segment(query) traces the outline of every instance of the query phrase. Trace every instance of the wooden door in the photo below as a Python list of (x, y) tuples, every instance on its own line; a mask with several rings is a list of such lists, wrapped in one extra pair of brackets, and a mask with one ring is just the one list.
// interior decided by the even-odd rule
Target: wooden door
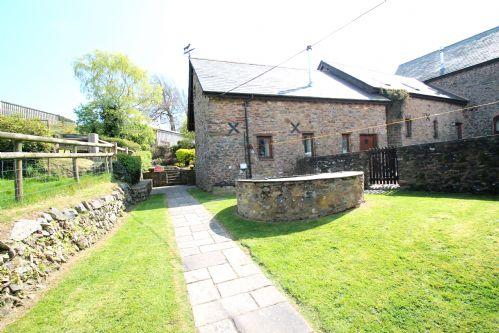
[(360, 150), (362, 151), (371, 149), (377, 147), (377, 135), (375, 134), (360, 134)]

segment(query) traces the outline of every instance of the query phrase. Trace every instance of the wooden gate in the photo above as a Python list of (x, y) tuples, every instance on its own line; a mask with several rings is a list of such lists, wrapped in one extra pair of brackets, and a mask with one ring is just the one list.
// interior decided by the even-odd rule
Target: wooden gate
[(397, 184), (399, 179), (398, 165), (396, 149), (389, 147), (383, 148), (376, 148), (369, 151), (369, 184)]

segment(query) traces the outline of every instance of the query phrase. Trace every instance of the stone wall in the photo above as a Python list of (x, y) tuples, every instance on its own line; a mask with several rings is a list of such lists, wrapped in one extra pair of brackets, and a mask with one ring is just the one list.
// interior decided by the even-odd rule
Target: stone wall
[(305, 158), (298, 161), (296, 165), (295, 174), (302, 175), (306, 175), (320, 173), (330, 173), (348, 171), (362, 171), (364, 174), (364, 186), (367, 187), (368, 183), (369, 170), (368, 165), (368, 154), (365, 152), (355, 152), (353, 153), (348, 153), (329, 156), (323, 156), (311, 158)]
[[(341, 152), (342, 133), (347, 133), (353, 129), (385, 124), (385, 104), (360, 102), (356, 103), (298, 99), (274, 98), (265, 99), (256, 97), (250, 100), (239, 98), (222, 97), (203, 94), (196, 76), (194, 75), (193, 85), (196, 137), (196, 173), (197, 185), (210, 192), (214, 186), (234, 186), (236, 178), (245, 178), (245, 173), (240, 171), (240, 164), (247, 163), (245, 148), (245, 129), (244, 102), (248, 101), (247, 112), (252, 174), (254, 178), (293, 176), (296, 162), (305, 156), (302, 138), (303, 133), (312, 133), (316, 136), (315, 143), (315, 155), (329, 155)], [(351, 134), (350, 147), (352, 151), (359, 151), (360, 134), (376, 134), (379, 147), (387, 145), (385, 126)], [(273, 159), (260, 159), (257, 155), (257, 139), (258, 135), (271, 135), (273, 143)], [(228, 122), (237, 123), (237, 131), (231, 131)], [(298, 126), (299, 132), (293, 132), (292, 123)]]
[(280, 221), (290, 221), (312, 219), (340, 212), (360, 205), (363, 201), (363, 172), (340, 172), (309, 176), (295, 177), (267, 180), (240, 180), (236, 182), (237, 205), (237, 211), (242, 217), (257, 221), (271, 222)]
[(22, 306), (25, 299), (44, 287), (43, 283), (48, 274), (59, 269), (72, 255), (89, 247), (113, 228), (124, 211), (126, 206), (144, 198), (142, 192), (138, 195), (127, 185), (123, 184), (108, 195), (92, 200), (80, 202), (77, 206), (62, 210), (54, 208), (40, 213), (38, 218), (30, 220), (22, 219), (16, 222), (13, 226), (9, 238), (0, 240), (0, 318), (6, 315), (13, 307)]
[[(467, 99), (470, 101), (470, 105), (476, 105), (488, 103), (499, 100), (499, 59), (498, 60), (452, 73), (429, 80), (425, 83), (438, 87)], [(463, 124), (463, 138), (492, 135), (493, 134), (493, 118), (499, 115), (499, 109), (498, 104), (482, 107), (465, 111), (464, 116), (466, 121)]]
[[(425, 117), (427, 114), (438, 114), (463, 108), (464, 106), (458, 104), (409, 96), (403, 103), (398, 102), (387, 108), (387, 123), (413, 118), (426, 117), (425, 118), (411, 121), (412, 133), (408, 136), (407, 128), (405, 123), (399, 123), (388, 126), (388, 145), (394, 147), (411, 145), (434, 142), (457, 140), (457, 129), (454, 122), (464, 123), (464, 117), (463, 112), (453, 112), (439, 116)], [(435, 137), (434, 124), (436, 120), (437, 135)]]
[[(499, 136), (486, 136), (488, 137), (472, 138), (468, 139), (398, 147), (397, 152), (400, 178), (399, 183), (405, 189), (447, 192), (491, 193), (495, 194), (499, 193), (499, 183), (498, 179), (499, 171)], [(344, 154), (303, 159), (297, 166), (296, 172), (304, 174), (327, 172), (348, 171), (364, 171), (368, 176), (368, 152), (360, 152), (361, 153)]]

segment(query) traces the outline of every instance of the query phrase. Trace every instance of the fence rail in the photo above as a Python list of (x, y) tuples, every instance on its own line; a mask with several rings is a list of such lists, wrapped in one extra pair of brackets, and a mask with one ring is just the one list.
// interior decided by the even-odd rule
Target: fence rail
[[(72, 159), (72, 171), (73, 177), (76, 182), (80, 182), (80, 174), (77, 159), (90, 159), (103, 158), (105, 172), (113, 172), (112, 158), (120, 151), (131, 153), (125, 148), (118, 147), (116, 143), (100, 142), (97, 134), (90, 134), (87, 139), (93, 142), (87, 142), (76, 140), (47, 137), (0, 131), (0, 140), (11, 140), (14, 144), (14, 152), (0, 152), (0, 159), (3, 168), (3, 164), (5, 160), (13, 160), (13, 167), (15, 194), (16, 201), (22, 201), (24, 196), (23, 183), (23, 159), (35, 159), (33, 160), (47, 159), (47, 170), (50, 177), (51, 159), (64, 159), (68, 158)], [(22, 152), (23, 142), (31, 142), (50, 143), (55, 144), (54, 152)], [(85, 152), (79, 152), (77, 147), (84, 147)], [(62, 146), (67, 151), (60, 152)], [(105, 152), (98, 152), (100, 148)]]
[(86, 142), (74, 140), (56, 138), (31, 135), (17, 133), (5, 132), (0, 131), (0, 139), (6, 139), (15, 141), (30, 142), (34, 142), (53, 143), (66, 145), (73, 146), (82, 146), (99, 147), (110, 148), (115, 145), (108, 143)]

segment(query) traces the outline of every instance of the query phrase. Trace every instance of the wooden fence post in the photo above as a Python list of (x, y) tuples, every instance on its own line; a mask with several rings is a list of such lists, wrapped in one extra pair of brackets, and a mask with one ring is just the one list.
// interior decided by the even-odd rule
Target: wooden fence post
[[(110, 172), (109, 163), (109, 157), (105, 157), (104, 159), (105, 163), (105, 172), (108, 173)], [(103, 150), (107, 153), (109, 153), (109, 150), (110, 149), (106, 148)]]
[[(17, 159), (14, 161), (15, 175), (15, 197), (16, 201), (22, 201), (23, 199), (23, 184), (22, 159)], [(22, 142), (14, 142), (14, 151), (17, 152), (22, 152)]]
[(114, 145), (113, 148), (113, 153), (114, 155), (110, 157), (110, 171), (112, 175), (113, 173), (113, 157), (117, 157), (116, 156), (118, 152), (118, 145), (115, 141), (113, 144)]
[[(78, 182), (80, 181), (79, 177), (79, 173), (77, 161), (77, 158), (72, 158), (73, 170), (73, 176), (76, 182)], [(77, 150), (77, 146), (73, 146), (73, 152), (75, 153), (79, 152)]]

